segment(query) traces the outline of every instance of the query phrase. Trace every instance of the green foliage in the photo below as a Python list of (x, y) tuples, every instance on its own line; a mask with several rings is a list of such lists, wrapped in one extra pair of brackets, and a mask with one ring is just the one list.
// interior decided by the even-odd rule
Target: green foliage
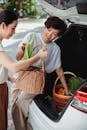
[(25, 0), (23, 3), (23, 12), (24, 16), (28, 16), (31, 17), (36, 18), (40, 17), (40, 13), (38, 12), (36, 8), (37, 4), (35, 1), (36, 0)]
[(73, 95), (75, 93), (78, 88), (79, 90), (79, 88), (83, 82), (83, 80), (79, 77), (72, 77), (68, 80), (69, 90)]
[(18, 12), (18, 0), (6, 0), (6, 3), (5, 8), (7, 9), (14, 10)]
[(33, 33), (29, 41), (26, 43), (25, 48), (23, 59), (27, 59), (33, 56), (33, 48), (32, 47), (34, 40), (35, 35)]
[[(35, 1), (36, 0), (24, 0), (22, 4), (22, 10), (21, 8), (22, 12), (21, 12), (23, 16), (24, 17), (28, 17), (39, 18), (40, 17), (40, 13), (38, 12), (36, 8), (37, 4)], [(14, 10), (19, 13), (19, 17), (20, 15), (20, 7), (18, 1), (19, 0), (6, 0), (6, 5), (4, 6), (8, 9)]]

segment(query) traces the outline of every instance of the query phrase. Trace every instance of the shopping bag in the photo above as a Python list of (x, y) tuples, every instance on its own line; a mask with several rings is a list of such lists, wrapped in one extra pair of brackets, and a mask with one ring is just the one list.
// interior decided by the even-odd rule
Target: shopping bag
[(24, 91), (31, 94), (38, 94), (43, 92), (45, 81), (45, 73), (43, 69), (41, 68), (36, 67), (32, 66), (30, 67), (29, 68), (29, 69), (22, 71), (20, 71), (20, 72), (16, 74), (16, 78), (15, 83), (16, 87), (17, 87), (23, 91)]

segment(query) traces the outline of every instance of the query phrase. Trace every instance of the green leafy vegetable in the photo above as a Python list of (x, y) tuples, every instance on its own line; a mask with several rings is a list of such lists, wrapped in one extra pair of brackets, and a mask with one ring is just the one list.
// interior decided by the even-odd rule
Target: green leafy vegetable
[(78, 88), (79, 90), (79, 88), (81, 85), (83, 81), (82, 80), (80, 77), (72, 77), (68, 80), (69, 90), (73, 95), (75, 93)]

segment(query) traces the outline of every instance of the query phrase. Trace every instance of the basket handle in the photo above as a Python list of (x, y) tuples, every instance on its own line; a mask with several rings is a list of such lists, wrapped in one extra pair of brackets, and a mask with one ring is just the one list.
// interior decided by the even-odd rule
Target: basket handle
[[(53, 94), (55, 91), (55, 87), (57, 83), (60, 78), (59, 76), (58, 76), (55, 81), (54, 83), (53, 90)], [(74, 76), (72, 77), (77, 77), (73, 72), (67, 71), (63, 73), (65, 74), (64, 75), (68, 74)], [(61, 74), (61, 76), (62, 76), (62, 75)]]

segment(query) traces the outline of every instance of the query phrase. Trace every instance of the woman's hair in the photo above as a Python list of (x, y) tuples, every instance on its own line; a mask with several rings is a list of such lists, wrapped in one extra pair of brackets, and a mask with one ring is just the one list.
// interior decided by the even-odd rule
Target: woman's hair
[(44, 24), (46, 24), (44, 25), (48, 28), (52, 28), (60, 30), (60, 34), (62, 34), (66, 31), (67, 27), (66, 23), (61, 19), (59, 17), (55, 16), (52, 16), (48, 17)]
[(18, 19), (18, 14), (12, 10), (9, 10), (5, 9), (7, 10), (2, 10), (0, 13), (0, 24), (3, 22), (7, 25), (11, 24), (12, 22)]

